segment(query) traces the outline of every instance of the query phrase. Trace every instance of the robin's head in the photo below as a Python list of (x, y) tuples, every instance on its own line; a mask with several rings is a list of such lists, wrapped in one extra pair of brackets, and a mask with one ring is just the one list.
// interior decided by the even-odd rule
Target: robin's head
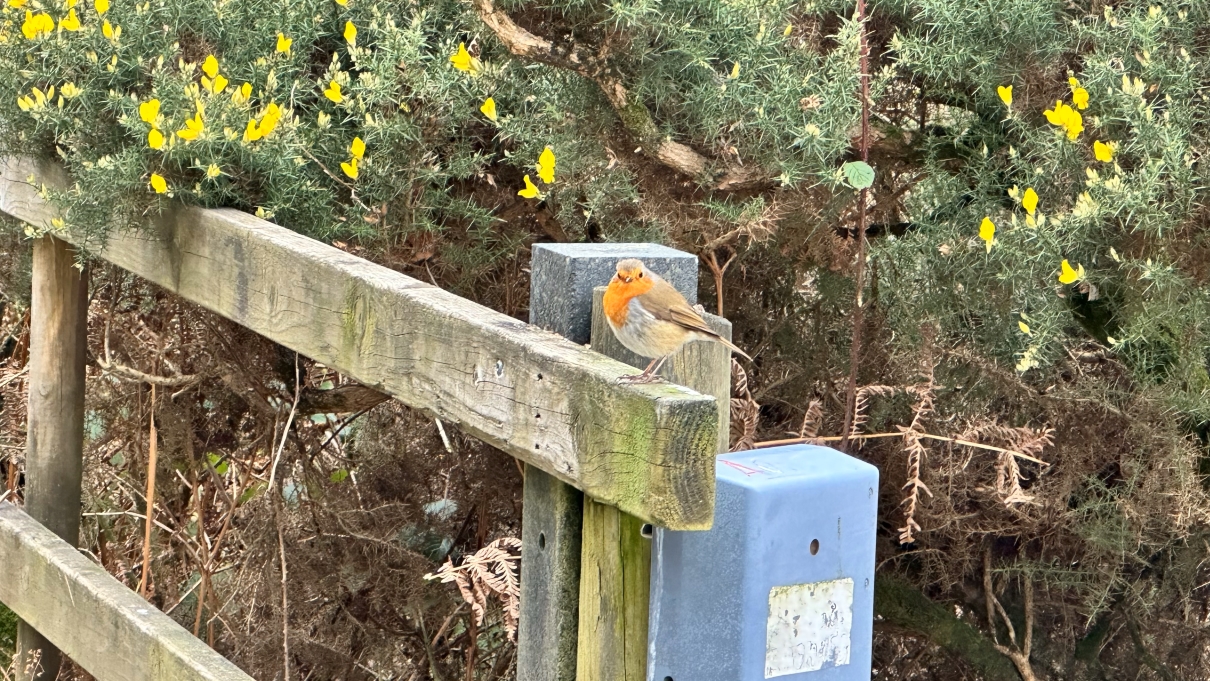
[(636, 283), (640, 280), (645, 278), (645, 268), (643, 264), (640, 260), (633, 258), (629, 258), (618, 261), (616, 268), (616, 277), (621, 283), (628, 284)]
[(631, 297), (644, 294), (652, 288), (658, 277), (648, 270), (639, 259), (629, 258), (618, 262), (616, 268), (616, 274), (609, 284), (610, 288), (627, 297)]

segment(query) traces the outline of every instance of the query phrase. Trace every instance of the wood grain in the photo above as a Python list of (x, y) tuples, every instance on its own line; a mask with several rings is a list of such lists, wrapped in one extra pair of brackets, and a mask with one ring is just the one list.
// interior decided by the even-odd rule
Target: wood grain
[[(88, 276), (76, 267), (76, 250), (64, 241), (48, 236), (35, 240), (33, 249), (27, 437), (25, 507), (30, 516), (73, 547), (78, 543), (81, 507)], [(61, 664), (61, 655), (37, 629), (24, 620), (18, 626), (18, 653), (17, 678), (22, 681), (55, 679)], [(37, 658), (37, 666), (27, 663)]]
[[(247, 214), (235, 210), (170, 209), (143, 232), (111, 234), (103, 245), (89, 245), (103, 258), (411, 406), (424, 409), (492, 445), (582, 490), (585, 494), (650, 522), (677, 529), (708, 529), (713, 519), (714, 447), (721, 432), (715, 399), (676, 385), (621, 385), (617, 378), (632, 371), (623, 364), (490, 309)], [(64, 185), (62, 174), (54, 165), (9, 158), (0, 169), (0, 211), (40, 227), (48, 226), (57, 211), (40, 197), (37, 184)]]
[(77, 551), (15, 506), (0, 501), (0, 565), (4, 565), (4, 578), (0, 580), (0, 601), (43, 634), (73, 660), (100, 681), (252, 681), (249, 676)]

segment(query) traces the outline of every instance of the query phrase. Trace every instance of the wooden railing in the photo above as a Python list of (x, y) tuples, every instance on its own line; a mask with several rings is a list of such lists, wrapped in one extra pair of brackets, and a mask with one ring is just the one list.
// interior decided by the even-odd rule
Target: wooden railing
[(97, 678), (106, 681), (132, 681), (140, 679), (171, 679), (181, 681), (250, 681), (250, 677), (166, 615), (125, 586), (75, 548), (13, 505), (0, 501), (0, 562), (5, 567), (0, 583), (0, 600), (30, 625)]
[[(115, 232), (102, 244), (86, 244), (90, 252), (306, 356), (452, 424), (578, 490), (610, 514), (592, 516), (603, 532), (649, 523), (675, 529), (706, 529), (713, 519), (714, 459), (720, 440), (720, 404), (715, 398), (675, 384), (630, 384), (617, 381), (633, 368), (558, 336), (268, 222), (234, 210), (172, 208), (138, 233)], [(11, 570), (0, 573), (0, 600), (100, 680), (132, 678), (243, 678), (199, 671), (196, 676), (178, 676), (169, 659), (203, 660), (215, 654), (201, 644), (182, 646), (179, 627), (142, 627), (127, 609), (139, 597), (97, 574), (100, 569), (68, 549), (78, 541), (79, 475), (65, 488), (29, 479), (26, 498), (33, 519), (12, 508), (0, 509), (0, 565), (23, 564), (48, 592), (36, 599), (11, 584)], [(42, 285), (47, 303), (32, 308), (31, 355), (41, 357), (45, 368), (30, 371), (31, 395), (54, 379), (61, 390), (81, 392), (43, 406), (31, 400), (30, 419), (51, 432), (80, 433), (83, 413), (58, 407), (82, 396), (83, 358), (77, 337), (68, 357), (56, 357), (59, 336), (77, 334), (85, 312), (69, 305), (81, 288), (62, 268), (64, 241), (81, 245), (71, 232), (51, 232), (35, 250), (35, 289)], [(0, 211), (42, 229), (58, 214), (44, 198), (43, 187), (65, 187), (68, 179), (54, 163), (8, 158), (0, 168)], [(621, 602), (621, 584), (582, 584), (566, 571), (544, 588), (556, 611)], [(26, 478), (80, 467), (79, 439), (38, 447), (32, 429)], [(121, 633), (133, 650), (169, 651), (124, 675), (108, 659), (117, 649), (104, 644)], [(601, 544), (628, 540), (604, 536), (590, 558), (642, 573), (646, 565)], [(581, 631), (579, 656), (598, 656), (603, 670), (624, 654), (585, 640)], [(618, 621), (646, 618), (645, 591), (631, 596), (626, 610), (615, 613)], [(558, 637), (523, 637), (521, 644), (544, 648), (520, 652), (524, 658), (542, 657)], [(98, 629), (85, 636), (69, 625), (91, 615)], [(625, 678), (642, 678), (632, 650)], [(67, 540), (56, 547), (46, 538), (52, 531)], [(592, 671), (583, 678), (624, 678)], [(631, 629), (626, 647), (642, 646)], [(35, 524), (53, 520), (61, 526), (45, 530)], [(49, 366), (67, 374), (51, 377)], [(562, 548), (579, 554), (579, 544)]]

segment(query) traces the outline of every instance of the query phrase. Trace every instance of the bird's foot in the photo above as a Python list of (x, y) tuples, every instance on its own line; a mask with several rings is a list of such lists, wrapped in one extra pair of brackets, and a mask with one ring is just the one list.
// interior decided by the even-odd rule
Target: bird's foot
[(618, 382), (632, 384), (647, 384), (661, 382), (664, 380), (658, 373), (647, 373), (643, 373), (619, 377)]

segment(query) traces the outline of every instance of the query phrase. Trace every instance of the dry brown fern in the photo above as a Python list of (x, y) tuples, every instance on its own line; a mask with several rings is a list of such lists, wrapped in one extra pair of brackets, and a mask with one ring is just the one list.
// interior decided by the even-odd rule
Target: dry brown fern
[(461, 565), (457, 566), (449, 559), (434, 573), (426, 574), (425, 579), (440, 579), (441, 583), (455, 582), (463, 598), (470, 606), (474, 615), (475, 626), (481, 626), (485, 616), (489, 597), (494, 596), (500, 600), (503, 608), (503, 618), (505, 630), (510, 641), (515, 641), (519, 612), (520, 589), (519, 584), (519, 566), (522, 543), (519, 538), (505, 537), (496, 540), (464, 559)]
[(802, 423), (798, 432), (798, 437), (803, 438), (815, 438), (819, 436), (819, 430), (822, 424), (823, 414), (822, 401), (816, 398), (810, 401), (804, 415)]
[(861, 429), (868, 419), (867, 411), (869, 404), (870, 396), (891, 396), (903, 390), (903, 388), (887, 385), (866, 385), (857, 390), (855, 399), (854, 414), (851, 427), (848, 436), (852, 438), (860, 434)]
[(732, 358), (731, 375), (733, 388), (732, 393), (739, 396), (730, 399), (730, 436), (732, 444), (729, 451), (745, 451), (753, 448), (755, 444), (755, 437), (759, 420), (760, 406), (753, 397), (749, 389), (747, 374), (738, 361)]
[(926, 435), (923, 423), (934, 412), (935, 380), (935, 364), (931, 357), (931, 352), (926, 352), (921, 360), (920, 369), (923, 379), (920, 383), (910, 386), (906, 390), (916, 397), (911, 424), (907, 428), (897, 427), (903, 434), (905, 451), (907, 455), (907, 480), (903, 487), (908, 492), (901, 505), (905, 506), (904, 514), (905, 524), (899, 530), (899, 540), (901, 544), (909, 544), (915, 541), (913, 531), (922, 530), (915, 517), (921, 490), (932, 498), (932, 494), (921, 478), (921, 469), (927, 452), (921, 442), (922, 436)]
[(1017, 504), (1034, 503), (1034, 496), (1026, 493), (1021, 484), (1023, 478), (1017, 459), (1017, 452), (1037, 458), (1045, 448), (1053, 443), (1053, 428), (1045, 427), (1037, 430), (1023, 427), (1009, 427), (993, 421), (970, 427), (960, 435), (959, 439), (971, 441), (994, 441), (1003, 445), (1006, 449), (1000, 452), (995, 467), (996, 475), (995, 490), (1004, 505), (1010, 507)]

